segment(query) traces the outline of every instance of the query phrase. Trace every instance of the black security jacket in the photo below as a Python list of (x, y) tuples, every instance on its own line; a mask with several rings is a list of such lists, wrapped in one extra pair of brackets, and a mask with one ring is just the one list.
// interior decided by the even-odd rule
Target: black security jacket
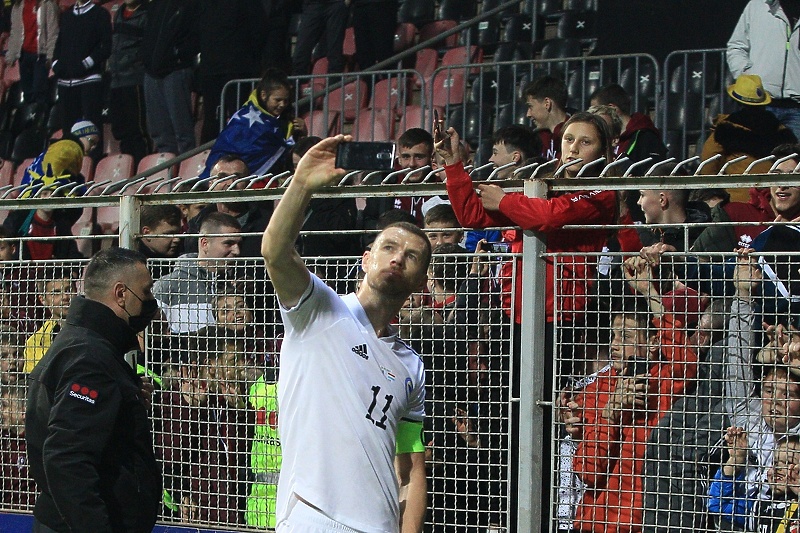
[(154, 456), (151, 423), (141, 396), (141, 381), (124, 359), (125, 353), (138, 348), (137, 339), (130, 328), (105, 305), (82, 297), (72, 299), (65, 325), (55, 339), (51, 347), (29, 376), (29, 390), (26, 417), (26, 439), (31, 472), (41, 493), (37, 500), (34, 515), (39, 522), (59, 532), (151, 532), (158, 514), (162, 488), (160, 469)]

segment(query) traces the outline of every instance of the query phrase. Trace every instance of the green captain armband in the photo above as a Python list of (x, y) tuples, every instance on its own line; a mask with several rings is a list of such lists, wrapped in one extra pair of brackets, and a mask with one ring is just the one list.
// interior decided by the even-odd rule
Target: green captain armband
[(416, 452), (425, 452), (425, 446), (423, 436), (423, 423), (414, 421), (402, 420), (398, 424), (397, 428), (396, 445), (396, 454), (402, 454)]

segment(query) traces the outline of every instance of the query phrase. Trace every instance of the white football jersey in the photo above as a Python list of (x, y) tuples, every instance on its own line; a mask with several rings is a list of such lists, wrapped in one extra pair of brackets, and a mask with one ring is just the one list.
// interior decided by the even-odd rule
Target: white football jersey
[(424, 367), (418, 355), (395, 335), (378, 338), (355, 294), (341, 297), (313, 274), (308, 288), (296, 307), (281, 310), (285, 331), (281, 352), (278, 397), (280, 407), (279, 428), (283, 459), (277, 498), (277, 522), (287, 517), (291, 495), (295, 494), (335, 521), (357, 530), (371, 533), (398, 532), (399, 512), (397, 481), (394, 468), (397, 424), (402, 420), (421, 422), (424, 417)]

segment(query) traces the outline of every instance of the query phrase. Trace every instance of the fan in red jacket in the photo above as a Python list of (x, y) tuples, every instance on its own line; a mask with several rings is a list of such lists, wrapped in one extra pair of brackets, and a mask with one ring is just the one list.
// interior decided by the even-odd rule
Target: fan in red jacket
[(621, 311), (613, 317), (610, 353), (611, 365), (567, 404), (570, 413), (562, 416), (568, 433), (580, 442), (574, 458), (574, 470), (586, 487), (577, 514), (573, 530), (585, 533), (636, 533), (642, 531), (644, 500), (643, 475), (647, 442), (652, 430), (697, 375), (697, 356), (686, 344), (685, 329), (679, 319), (668, 314), (651, 320), (648, 312), (644, 311), (648, 302), (638, 297), (626, 300)]
[[(609, 233), (603, 229), (562, 230), (563, 226), (573, 224), (614, 224), (617, 216), (617, 197), (613, 191), (584, 191), (565, 193), (546, 199), (530, 198), (521, 193), (506, 193), (497, 185), (481, 184), (476, 191), (458, 156), (446, 151), (441, 143), (438, 149), (446, 163), (447, 188), (451, 203), (462, 226), (472, 228), (518, 226), (524, 230), (533, 230), (547, 234), (547, 253), (576, 253), (576, 255), (559, 258), (557, 273), (553, 257), (547, 259), (546, 314), (548, 322), (554, 322), (557, 311), (560, 322), (578, 322), (585, 307), (591, 281), (595, 276), (596, 258), (580, 254), (601, 251)], [(577, 113), (566, 122), (562, 142), (561, 164), (580, 160), (564, 170), (565, 177), (574, 177), (584, 165), (601, 157), (611, 162), (611, 135), (605, 122), (601, 117), (588, 113)], [(501, 269), (504, 311), (518, 324), (521, 319), (521, 261), (517, 260), (514, 304), (512, 310), (511, 277), (515, 265), (509, 261)], [(511, 252), (518, 253), (522, 251), (522, 236), (519, 230), (504, 231), (504, 240), (511, 242)], [(458, 146), (458, 135), (451, 127), (448, 131), (451, 146)], [(560, 282), (558, 307), (556, 312), (554, 287), (555, 278)]]

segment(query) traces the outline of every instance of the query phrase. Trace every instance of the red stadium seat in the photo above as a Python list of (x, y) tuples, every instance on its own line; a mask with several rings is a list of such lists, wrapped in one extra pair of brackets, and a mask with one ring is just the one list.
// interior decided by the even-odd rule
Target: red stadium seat
[(108, 155), (121, 154), (120, 143), (113, 135), (110, 122), (103, 125), (103, 129), (104, 153)]
[(356, 45), (354, 31), (353, 27), (346, 28), (343, 44), (343, 55), (351, 62), (356, 52)]
[(432, 105), (443, 107), (450, 105), (463, 103), (465, 98), (465, 80), (466, 74), (465, 69), (457, 69), (439, 71), (434, 78), (432, 82)]
[[(468, 52), (465, 46), (450, 49), (443, 55), (441, 66), (449, 66), (480, 63), (483, 63), (483, 52), (481, 48), (473, 45)], [(475, 66), (470, 73), (473, 74), (478, 74), (481, 70)]]
[(410, 94), (409, 88), (402, 85), (409, 79), (405, 78), (394, 77), (394, 78), (380, 80), (375, 84), (370, 105), (370, 108), (386, 110), (391, 109), (396, 111), (407, 104)]
[[(16, 169), (14, 175), (14, 182), (13, 182), (15, 186), (20, 185), (26, 170), (34, 160), (33, 158), (29, 158), (22, 161)], [(6, 164), (10, 164), (7, 160)]]
[[(175, 154), (167, 152), (157, 153), (146, 156), (140, 162), (137, 168), (137, 174), (143, 172), (175, 157)], [(147, 178), (147, 181), (153, 180), (157, 178), (161, 178), (164, 180), (169, 179), (169, 173), (171, 169), (174, 177), (177, 170), (177, 164), (170, 169), (165, 169), (152, 175)], [(161, 192), (167, 192), (169, 191), (161, 189)], [(154, 185), (150, 188), (153, 188), (157, 185)]]
[(436, 106), (432, 109), (427, 110), (423, 121), (423, 108), (418, 105), (410, 105), (405, 108), (405, 112), (401, 118), (396, 128), (396, 133), (401, 134), (407, 130), (413, 128), (421, 128), (431, 132), (433, 121), (433, 109), (437, 111), (440, 117), (444, 118), (444, 108), (440, 106)]
[(388, 110), (370, 109), (364, 109), (359, 111), (351, 133), (355, 141), (390, 141), (393, 137), (395, 115)]
[(14, 175), (14, 167), (11, 161), (5, 161), (0, 169), (0, 187), (10, 185), (13, 183)]
[(419, 74), (421, 79), (416, 79), (415, 82), (417, 87), (422, 87), (422, 80), (425, 80), (426, 89), (429, 89), (429, 83), (438, 64), (438, 51), (432, 48), (426, 48), (418, 51), (416, 55), (415, 69)]
[(352, 122), (356, 117), (357, 110), (362, 109), (367, 107), (368, 99), (368, 90), (366, 82), (363, 79), (345, 84), (343, 87), (334, 90), (329, 93), (327, 97), (328, 105), (328, 110), (340, 112), (345, 122)]
[(180, 167), (177, 175), (184, 179), (192, 178), (198, 176), (204, 169), (210, 150), (206, 150), (180, 162)]
[(339, 130), (339, 112), (330, 111), (326, 114), (323, 110), (314, 110), (303, 117), (306, 123), (308, 134), (324, 138), (330, 136), (338, 134)]
[[(457, 26), (457, 22), (453, 20), (439, 20), (427, 24), (420, 29), (419, 39), (421, 43), (439, 35)], [(446, 38), (442, 41), (438, 42), (433, 46), (451, 48), (457, 46), (458, 40), (458, 32)]]
[(127, 154), (116, 154), (109, 155), (99, 161), (95, 169), (94, 177), (95, 181), (101, 181), (110, 180), (114, 182), (120, 181), (129, 178), (133, 175), (134, 161), (132, 156)]
[(83, 158), (81, 169), (81, 174), (87, 182), (93, 180), (94, 172), (94, 163), (91, 157), (85, 156)]

